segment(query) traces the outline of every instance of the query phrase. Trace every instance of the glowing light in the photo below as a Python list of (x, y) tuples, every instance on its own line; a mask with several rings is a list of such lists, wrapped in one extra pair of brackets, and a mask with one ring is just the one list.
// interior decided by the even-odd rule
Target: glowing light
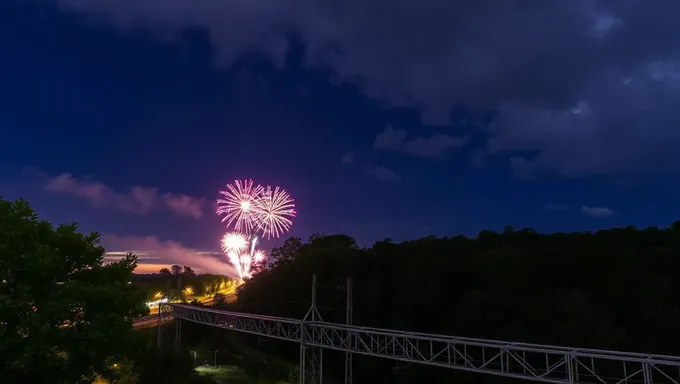
[(261, 232), (262, 236), (268, 238), (278, 238), (290, 229), (293, 219), (296, 215), (294, 200), (284, 189), (278, 187), (255, 185), (252, 179), (244, 180), (237, 180), (232, 184), (228, 184), (225, 190), (220, 192), (224, 197), (217, 200), (218, 207), (216, 213), (224, 216), (221, 222), (226, 222), (227, 226), (233, 226), (234, 231), (248, 234)]
[(217, 212), (218, 215), (225, 215), (221, 222), (226, 222), (228, 227), (233, 224), (235, 230), (239, 232), (244, 232), (248, 234), (257, 227), (257, 218), (256, 211), (251, 209), (264, 191), (263, 187), (259, 185), (254, 185), (253, 180), (237, 180), (232, 184), (227, 184), (226, 190), (220, 191), (224, 198), (217, 200), (218, 207)]
[(254, 253), (253, 260), (257, 263), (258, 263), (262, 262), (265, 258), (265, 253), (262, 251), (259, 250)]
[(221, 242), (223, 251), (228, 251), (232, 250), (238, 253), (247, 248), (248, 244), (247, 238), (243, 234), (236, 232), (228, 233), (224, 235)]
[(226, 233), (222, 239), (222, 248), (229, 262), (235, 269), (241, 280), (252, 277), (253, 273), (257, 270), (260, 264), (265, 260), (266, 256), (264, 252), (255, 248), (259, 239), (255, 236), (248, 238), (244, 235), (240, 233)]
[(237, 180), (227, 185), (225, 190), (219, 192), (223, 198), (217, 200), (217, 215), (224, 215), (222, 220), (229, 227), (233, 227), (234, 232), (228, 232), (222, 237), (221, 244), (222, 249), (228, 260), (233, 265), (241, 279), (251, 277), (258, 265), (266, 261), (266, 255), (261, 251), (255, 249), (258, 241), (257, 233), (266, 238), (278, 238), (290, 229), (292, 225), (292, 220), (296, 215), (294, 199), (283, 189), (276, 187), (256, 185), (252, 179)]
[(166, 298), (162, 298), (162, 299), (149, 302), (146, 303), (147, 306), (150, 307), (158, 306), (161, 303), (167, 303), (168, 301), (168, 299)]
[(256, 201), (257, 207), (257, 215), (258, 219), (257, 223), (265, 238), (277, 238), (289, 230), (292, 224), (292, 219), (296, 214), (294, 201), (286, 191), (276, 186), (272, 191), (272, 187), (267, 187), (261, 198)]

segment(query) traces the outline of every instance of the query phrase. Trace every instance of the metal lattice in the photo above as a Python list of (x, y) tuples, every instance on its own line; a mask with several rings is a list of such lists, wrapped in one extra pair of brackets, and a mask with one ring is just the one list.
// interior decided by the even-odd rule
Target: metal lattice
[(165, 326), (166, 325), (175, 320), (168, 312), (172, 312), (172, 308), (167, 306), (159, 306), (158, 310), (157, 321), (157, 347), (161, 349), (162, 343), (162, 336)]
[[(303, 352), (311, 352), (317, 347), (407, 362), (548, 383), (619, 384), (680, 384), (680, 357), (551, 346), (404, 332), (384, 329), (361, 327), (317, 321), (310, 322), (284, 318), (224, 311), (178, 304), (161, 304), (165, 307), (162, 313), (176, 318), (221, 328), (300, 343)], [(307, 376), (306, 382), (320, 383), (322, 372), (321, 355), (317, 353), (318, 363), (313, 379)], [(304, 360), (310, 363), (307, 353)]]
[(223, 328), (256, 335), (295, 342), (300, 342), (302, 323), (300, 320), (296, 320), (285, 318), (248, 314), (235, 312), (223, 311), (180, 304), (162, 304), (165, 308), (162, 314), (185, 320), (216, 327)]
[[(346, 280), (346, 320), (345, 324), (349, 326), (353, 325), (353, 297), (352, 278), (348, 277)], [(348, 348), (345, 353), (345, 361), (344, 384), (353, 384), (353, 360), (352, 355), (351, 348)], [(351, 342), (350, 341), (350, 336), (351, 335), (347, 334), (347, 343)]]
[(301, 343), (300, 356), (300, 367), (301, 365), (300, 380), (300, 384), (322, 384), (323, 376), (322, 378), (323, 366), (323, 352), (322, 348), (313, 346), (306, 346)]
[(447, 336), (401, 332), (390, 330), (321, 323), (308, 324), (314, 331), (308, 344), (321, 346), (325, 348), (390, 359), (405, 362), (422, 364), (549, 383), (599, 383), (603, 384), (634, 383), (678, 383), (680, 378), (680, 357), (660, 356), (599, 350), (580, 349)]

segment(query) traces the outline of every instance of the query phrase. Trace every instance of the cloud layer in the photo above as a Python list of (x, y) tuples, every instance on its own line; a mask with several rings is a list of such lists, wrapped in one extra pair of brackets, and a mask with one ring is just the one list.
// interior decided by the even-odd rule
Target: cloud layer
[(450, 150), (460, 148), (464, 146), (469, 142), (469, 138), (464, 136), (458, 137), (442, 134), (436, 134), (431, 136), (425, 137), (408, 138), (407, 132), (402, 129), (395, 129), (389, 125), (384, 131), (377, 135), (374, 144), (373, 149), (379, 151), (393, 151), (402, 152), (413, 156), (434, 158), (440, 157)]
[(352, 152), (348, 152), (344, 154), (340, 160), (342, 164), (349, 165), (347, 164), (352, 164), (354, 161), (354, 155)]
[(106, 260), (111, 261), (120, 259), (125, 253), (132, 252), (139, 257), (138, 273), (154, 273), (165, 267), (174, 264), (190, 266), (199, 273), (208, 273), (221, 274), (236, 277), (237, 273), (231, 265), (219, 259), (224, 257), (221, 253), (188, 249), (178, 242), (170, 241), (163, 241), (153, 236), (138, 237), (134, 236), (118, 236), (110, 234), (104, 234), (100, 241), (107, 251)]
[(380, 180), (387, 182), (392, 182), (394, 183), (403, 181), (401, 177), (393, 171), (386, 167), (377, 165), (370, 164), (366, 166), (365, 171), (370, 175)]
[(70, 173), (64, 173), (58, 176), (46, 179), (45, 189), (51, 192), (76, 196), (88, 200), (93, 206), (102, 207), (106, 206), (139, 215), (145, 215), (155, 210), (168, 210), (178, 215), (198, 219), (202, 217), (204, 209), (207, 204), (206, 200), (180, 194), (160, 193), (158, 188), (135, 186), (131, 187), (127, 193), (117, 191), (103, 183), (91, 180), (77, 179)]
[(596, 207), (582, 206), (580, 211), (589, 216), (599, 218), (610, 217), (614, 215), (614, 211), (612, 209), (605, 207)]
[[(610, 208), (606, 207), (595, 207), (584, 205), (579, 208), (577, 206), (577, 211), (585, 215), (595, 218), (602, 218), (611, 217), (617, 214), (619, 214), (622, 212), (617, 212)], [(569, 206), (561, 204), (555, 203), (548, 203), (545, 208), (549, 211), (554, 212), (564, 212), (573, 210)]]
[[(363, 1), (297, 0), (284, 2), (272, 0), (194, 1), (176, 0), (58, 0), (63, 8), (125, 28), (142, 27), (156, 31), (161, 38), (171, 39), (179, 29), (191, 26), (206, 26), (217, 52), (218, 64), (227, 65), (242, 52), (256, 49), (270, 55), (278, 64), (283, 62), (288, 44), (285, 31), (297, 33), (307, 42), (307, 64), (333, 66), (339, 79), (353, 82), (369, 95), (390, 105), (419, 107), (428, 123), (448, 122), (450, 108), (457, 104), (499, 113), (487, 132), (491, 137), (486, 155), (502, 153), (516, 156), (525, 171), (553, 171), (575, 176), (635, 172), (655, 167), (660, 161), (674, 168), (680, 156), (680, 134), (676, 128), (680, 118), (680, 23), (676, 22), (680, 7), (678, 0), (616, 0), (535, 1), (399, 0), (388, 2)], [(524, 157), (518, 151), (537, 152), (538, 156)], [(426, 155), (423, 144), (412, 150)]]

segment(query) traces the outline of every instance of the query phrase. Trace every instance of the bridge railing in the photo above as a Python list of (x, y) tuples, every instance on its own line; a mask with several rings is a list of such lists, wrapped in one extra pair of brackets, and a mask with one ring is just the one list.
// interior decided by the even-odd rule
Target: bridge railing
[(301, 336), (302, 322), (298, 320), (268, 316), (225, 311), (180, 304), (163, 304), (162, 311), (163, 315), (170, 315), (177, 318), (211, 326), (223, 328), (278, 339), (296, 342), (300, 342)]
[(309, 345), (343, 351), (350, 350), (354, 353), (406, 362), (449, 368), (460, 370), (549, 383), (599, 383), (603, 384), (634, 383), (678, 383), (680, 378), (680, 357), (654, 355), (562, 347), (426, 334), (317, 322), (306, 323), (304, 327)]
[(472, 338), (416, 333), (322, 322), (307, 322), (285, 318), (225, 311), (179, 304), (163, 304), (163, 312), (177, 318), (216, 327), (294, 342), (304, 342), (307, 346), (324, 348), (389, 359), (409, 363), (422, 364), (548, 383), (563, 384), (579, 383), (600, 384), (680, 384), (680, 357), (656, 355), (507, 342)]

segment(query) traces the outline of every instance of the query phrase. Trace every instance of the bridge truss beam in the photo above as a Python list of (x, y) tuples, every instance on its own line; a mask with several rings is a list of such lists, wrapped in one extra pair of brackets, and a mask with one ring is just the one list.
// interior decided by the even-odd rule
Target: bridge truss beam
[[(179, 304), (163, 304), (163, 315), (211, 326), (294, 342), (301, 344), (301, 353), (321, 348), (389, 359), (407, 363), (421, 364), (547, 383), (564, 384), (680, 384), (680, 357), (552, 346), (405, 332), (384, 329), (361, 327), (318, 321), (307, 322), (293, 319), (224, 311)], [(318, 375), (322, 375), (320, 353), (318, 360)], [(307, 377), (306, 382), (320, 383), (319, 379)]]
[(230, 330), (299, 343), (301, 339), (302, 322), (298, 320), (276, 317), (233, 312), (223, 311), (180, 304), (162, 304), (165, 308), (162, 313), (165, 315), (206, 325)]

